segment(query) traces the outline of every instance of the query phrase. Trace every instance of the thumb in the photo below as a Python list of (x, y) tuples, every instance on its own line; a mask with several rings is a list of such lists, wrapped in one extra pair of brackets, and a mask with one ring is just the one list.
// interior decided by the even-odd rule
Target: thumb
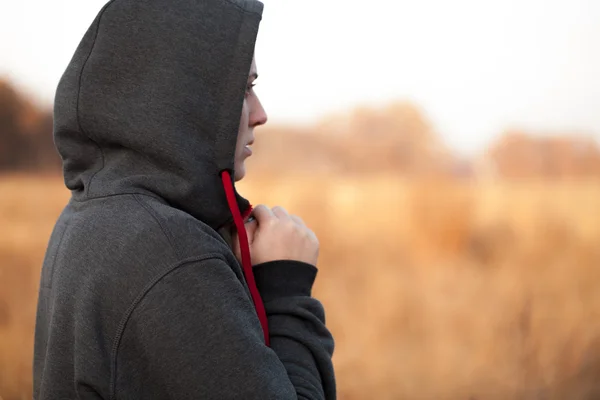
[(248, 239), (248, 243), (251, 245), (253, 243), (258, 226), (258, 220), (257, 222), (256, 218), (245, 223), (245, 227)]
[(272, 210), (270, 209), (266, 206), (261, 204), (262, 205), (257, 205), (253, 210), (251, 215), (255, 218), (258, 223), (258, 225), (266, 225), (268, 221), (276, 217)]

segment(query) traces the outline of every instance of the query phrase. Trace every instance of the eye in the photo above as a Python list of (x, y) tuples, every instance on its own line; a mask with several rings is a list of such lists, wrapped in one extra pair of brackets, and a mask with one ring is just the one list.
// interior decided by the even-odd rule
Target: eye
[(252, 83), (250, 84), (248, 84), (246, 88), (246, 96), (247, 96), (252, 92), (254, 87), (255, 87), (256, 84)]

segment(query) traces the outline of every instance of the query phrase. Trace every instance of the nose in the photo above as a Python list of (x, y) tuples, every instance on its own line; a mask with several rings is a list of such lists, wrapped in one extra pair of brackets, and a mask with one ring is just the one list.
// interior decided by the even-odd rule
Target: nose
[(268, 118), (265, 110), (260, 101), (258, 97), (255, 97), (255, 99), (250, 117), (250, 127), (254, 127), (266, 124)]

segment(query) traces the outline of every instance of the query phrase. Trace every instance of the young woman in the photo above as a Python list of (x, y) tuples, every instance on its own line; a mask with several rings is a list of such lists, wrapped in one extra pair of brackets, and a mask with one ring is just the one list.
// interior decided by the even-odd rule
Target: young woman
[(252, 86), (257, 73), (253, 58), (255, 41), (262, 13), (262, 3), (252, 0), (112, 0), (101, 10), (80, 44), (56, 89), (54, 142), (62, 158), (65, 184), (73, 192), (51, 235), (42, 271), (36, 325), (34, 367), (34, 399), (334, 399), (336, 394), (332, 360), (334, 341), (324, 322), (324, 309), (310, 294), (317, 270), (318, 240), (298, 217), (289, 215), (283, 208), (252, 207), (235, 189), (235, 181), (243, 178), (255, 128), (268, 120)]

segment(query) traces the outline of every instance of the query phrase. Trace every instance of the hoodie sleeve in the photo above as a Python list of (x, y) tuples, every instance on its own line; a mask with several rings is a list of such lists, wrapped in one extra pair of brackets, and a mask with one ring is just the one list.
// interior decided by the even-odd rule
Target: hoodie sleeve
[(336, 389), (334, 372), (331, 358), (334, 350), (334, 339), (325, 325), (325, 314), (322, 304), (311, 296), (311, 291), (317, 272), (317, 268), (302, 262), (283, 260), (261, 264), (254, 267), (255, 280), (264, 303), (267, 314), (272, 348), (285, 366), (288, 376), (301, 399), (323, 398), (328, 399), (336, 399)]
[[(333, 339), (324, 324), (323, 308), (318, 301), (310, 297), (310, 289), (317, 270), (307, 264), (285, 261), (270, 263), (256, 267), (257, 283), (262, 290), (271, 332), (271, 349), (265, 345), (262, 330), (251, 301), (242, 284), (227, 263), (219, 258), (180, 265), (154, 284), (133, 308), (123, 331), (116, 358), (115, 375), (111, 399), (144, 398), (151, 399), (335, 399), (335, 387), (331, 357), (333, 350)], [(286, 269), (288, 274), (277, 283), (283, 272), (278, 269)]]

